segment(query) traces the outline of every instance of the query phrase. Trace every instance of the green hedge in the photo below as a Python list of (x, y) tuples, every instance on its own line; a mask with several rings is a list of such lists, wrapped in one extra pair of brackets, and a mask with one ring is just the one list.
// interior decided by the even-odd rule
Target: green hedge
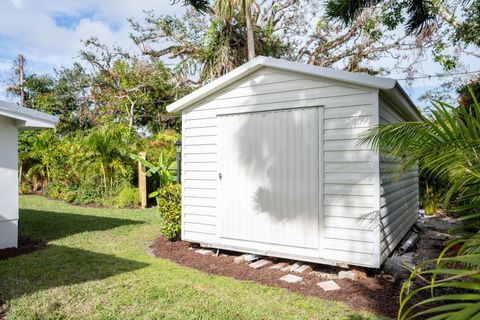
[(181, 185), (177, 184), (172, 184), (161, 188), (159, 191), (158, 200), (158, 205), (162, 220), (161, 232), (164, 237), (169, 240), (178, 240), (180, 236), (181, 228)]

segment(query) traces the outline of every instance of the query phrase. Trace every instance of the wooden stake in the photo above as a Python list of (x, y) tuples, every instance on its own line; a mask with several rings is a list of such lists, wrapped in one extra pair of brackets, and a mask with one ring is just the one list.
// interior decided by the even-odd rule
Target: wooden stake
[[(138, 182), (139, 190), (141, 205), (142, 208), (146, 208), (147, 204), (147, 192), (146, 177), (145, 172), (146, 174), (146, 167), (142, 165), (140, 161), (138, 163)], [(143, 159), (146, 159), (146, 153), (147, 152), (143, 151), (139, 153), (139, 157)]]

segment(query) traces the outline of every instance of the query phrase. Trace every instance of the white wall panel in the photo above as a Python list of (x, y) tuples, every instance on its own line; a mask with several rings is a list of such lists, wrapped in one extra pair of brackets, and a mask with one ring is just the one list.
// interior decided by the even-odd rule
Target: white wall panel
[(14, 120), (0, 116), (0, 149), (2, 153), (0, 156), (0, 241), (0, 249), (8, 247), (17, 247), (17, 241), (18, 207), (18, 156), (17, 129)]
[[(214, 244), (218, 247), (235, 248), (253, 252), (274, 252), (279, 256), (303, 256), (307, 258), (320, 254), (320, 260), (375, 266), (376, 259), (370, 252), (374, 237), (373, 231), (373, 168), (372, 153), (367, 146), (358, 146), (357, 136), (371, 126), (373, 111), (371, 90), (347, 86), (326, 80), (312, 78), (271, 69), (263, 69), (205, 100), (183, 113), (184, 129), (184, 195), (188, 204), (183, 206), (184, 220), (183, 238), (190, 241)], [(305, 232), (305, 239), (292, 239), (287, 229), (279, 234), (279, 239), (268, 239), (259, 227), (269, 218), (260, 214), (259, 223), (249, 223), (251, 235), (246, 232), (243, 236), (256, 241), (219, 238), (221, 216), (218, 177), (222, 139), (240, 140), (251, 131), (242, 127), (241, 121), (229, 124), (231, 131), (237, 132), (237, 136), (219, 136), (221, 129), (217, 116), (242, 113), (322, 106), (324, 120), (319, 124), (325, 139), (320, 145), (326, 151), (318, 157), (327, 160), (313, 169), (310, 152), (315, 152), (314, 148), (302, 148), (298, 131), (292, 130), (285, 120), (274, 121), (264, 126), (252, 120), (251, 125), (259, 140), (247, 146), (236, 146), (227, 154), (231, 157), (244, 155), (245, 169), (236, 171), (236, 180), (248, 175), (262, 182), (267, 182), (270, 175), (282, 177), (276, 181), (276, 193), (287, 195), (277, 202), (271, 197), (262, 205), (265, 210), (285, 214), (284, 225), (288, 225), (297, 218), (284, 212), (311, 210), (313, 203), (305, 202), (305, 207), (291, 211), (297, 203), (291, 199), (303, 193), (302, 188), (307, 186), (312, 194), (325, 189), (325, 198), (320, 196), (319, 202), (329, 202), (318, 211), (323, 212), (318, 221), (319, 233), (330, 239), (323, 243), (319, 238), (320, 248), (314, 249), (288, 246), (288, 242), (304, 245), (313, 231)], [(244, 215), (247, 205), (236, 196), (242, 193), (255, 194), (254, 184), (238, 184), (227, 200), (231, 202), (238, 212), (236, 223), (240, 225), (248, 223), (251, 217)], [(249, 161), (246, 155), (258, 154), (260, 158), (268, 158), (271, 149), (280, 154), (285, 154), (286, 147), (292, 149), (278, 164), (265, 163), (261, 165), (254, 161)], [(318, 171), (323, 173), (324, 183), (317, 187), (299, 182)], [(233, 222), (225, 232), (234, 235), (236, 231)], [(267, 183), (262, 192), (267, 195), (270, 187)], [(206, 207), (205, 204), (213, 205), (212, 199), (216, 199), (216, 207)], [(267, 241), (284, 242), (284, 246)], [(335, 247), (335, 239), (343, 241)], [(270, 136), (276, 138), (272, 143), (271, 138), (260, 140)], [(275, 148), (270, 148), (268, 144), (279, 145)], [(288, 167), (291, 162), (297, 163), (292, 167)], [(359, 240), (363, 244), (354, 244)], [(209, 217), (202, 220), (202, 215)]]
[[(380, 232), (381, 262), (392, 252), (408, 230), (415, 222), (417, 218), (419, 193), (418, 174), (418, 170), (414, 168), (409, 172), (399, 177), (396, 171), (396, 159), (390, 159), (382, 158), (380, 164), (380, 174), (381, 178), (380, 195)], [(382, 96), (380, 99), (379, 118), (381, 124), (396, 123), (407, 120), (399, 113)]]
[(220, 236), (234, 239), (309, 248), (318, 248), (319, 238), (319, 147), (319, 107), (301, 109), (294, 109), (271, 112), (262, 112), (221, 116), (220, 134), (223, 138), (221, 144), (222, 179), (220, 183), (222, 203), (220, 222)]

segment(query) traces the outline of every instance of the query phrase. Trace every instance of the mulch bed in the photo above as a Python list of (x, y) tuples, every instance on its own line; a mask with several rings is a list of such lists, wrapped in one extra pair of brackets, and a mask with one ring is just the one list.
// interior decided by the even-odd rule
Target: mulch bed
[[(278, 279), (288, 273), (278, 270), (266, 269), (254, 269), (244, 264), (234, 264), (233, 258), (240, 253), (227, 252), (222, 250), (220, 256), (205, 256), (197, 253), (190, 248), (190, 243), (182, 241), (170, 242), (159, 236), (150, 248), (152, 253), (157, 257), (173, 261), (181, 265), (197, 269), (210, 274), (228, 276), (241, 280), (248, 280), (267, 285), (282, 287), (289, 290), (307, 295), (319, 297), (323, 299), (341, 301), (353, 309), (366, 311), (390, 317), (396, 317), (398, 308), (398, 296), (401, 283), (391, 283), (379, 277), (373, 275), (367, 276), (365, 274), (355, 281), (335, 279), (334, 281), (342, 288), (337, 291), (325, 292), (315, 284), (319, 282), (328, 280), (317, 275), (301, 274), (304, 280), (300, 283), (291, 284)], [(332, 267), (318, 266), (313, 269), (321, 271), (337, 271)]]

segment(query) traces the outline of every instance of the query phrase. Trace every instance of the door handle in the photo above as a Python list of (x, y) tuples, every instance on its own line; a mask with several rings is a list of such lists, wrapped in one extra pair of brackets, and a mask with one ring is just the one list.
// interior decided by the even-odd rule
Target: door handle
[(218, 174), (219, 180), (222, 180), (222, 174), (220, 171)]

